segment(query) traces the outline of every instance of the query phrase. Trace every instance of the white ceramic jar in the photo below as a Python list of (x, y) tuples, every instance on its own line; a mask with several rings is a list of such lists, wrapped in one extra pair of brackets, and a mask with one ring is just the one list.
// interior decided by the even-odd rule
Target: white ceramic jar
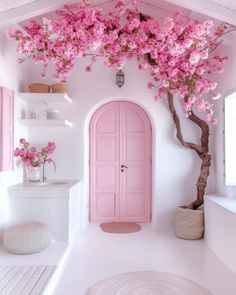
[(46, 112), (46, 118), (49, 119), (59, 119), (59, 110), (53, 109), (48, 109)]
[(29, 113), (29, 119), (39, 119), (40, 117), (40, 111), (38, 110), (30, 110)]

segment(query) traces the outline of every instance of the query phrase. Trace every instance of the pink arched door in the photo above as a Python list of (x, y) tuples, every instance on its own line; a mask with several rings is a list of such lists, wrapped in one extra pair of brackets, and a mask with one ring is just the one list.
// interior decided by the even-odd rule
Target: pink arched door
[(93, 116), (90, 123), (90, 222), (97, 222), (114, 221), (119, 222), (123, 221), (130, 222), (150, 222), (151, 218), (151, 146), (151, 126), (150, 121), (145, 111), (134, 103), (123, 101), (116, 101), (104, 105), (97, 110)]

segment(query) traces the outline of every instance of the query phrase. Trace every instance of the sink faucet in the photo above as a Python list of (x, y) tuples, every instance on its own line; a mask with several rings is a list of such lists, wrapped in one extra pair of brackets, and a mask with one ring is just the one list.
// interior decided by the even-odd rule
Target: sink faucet
[(45, 175), (45, 164), (47, 163), (51, 163), (52, 162), (54, 166), (54, 170), (56, 173), (56, 164), (54, 160), (50, 159), (51, 160), (45, 160), (43, 163), (43, 169), (42, 182), (45, 182), (47, 178)]

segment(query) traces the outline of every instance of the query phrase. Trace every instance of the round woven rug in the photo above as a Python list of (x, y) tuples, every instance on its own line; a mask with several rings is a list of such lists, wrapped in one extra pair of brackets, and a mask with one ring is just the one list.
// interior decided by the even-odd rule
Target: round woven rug
[(98, 282), (92, 286), (87, 290), (86, 295), (158, 295), (214, 295), (210, 292), (204, 288), (200, 285), (190, 280), (180, 276), (174, 274), (151, 271), (141, 271), (139, 272), (132, 272), (114, 276), (103, 280)]
[(105, 232), (112, 233), (131, 233), (136, 232), (141, 230), (141, 226), (139, 224), (132, 222), (111, 222), (107, 223), (104, 223), (100, 224), (101, 229)]

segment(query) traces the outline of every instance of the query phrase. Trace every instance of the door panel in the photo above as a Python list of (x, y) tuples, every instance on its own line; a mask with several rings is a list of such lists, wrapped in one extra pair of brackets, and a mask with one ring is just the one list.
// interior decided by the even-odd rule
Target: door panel
[(116, 121), (117, 113), (118, 112), (117, 107), (113, 106), (114, 107), (109, 108), (102, 113), (97, 119), (96, 126), (96, 133), (99, 134), (99, 133), (104, 134), (110, 134), (116, 132), (118, 128), (118, 126), (117, 126), (119, 122)]
[[(149, 222), (151, 218), (151, 127), (149, 119), (147, 115), (140, 107), (133, 103), (129, 102), (120, 101), (106, 104), (97, 110), (91, 120), (90, 127), (90, 221), (94, 222), (115, 221), (126, 221)], [(123, 169), (120, 165), (124, 165)]]
[(106, 218), (113, 219), (116, 214), (115, 209), (116, 211), (115, 199), (116, 201), (115, 194), (109, 193), (98, 193), (97, 196), (98, 201), (96, 204), (96, 218), (104, 219)]
[(115, 105), (107, 104), (101, 108), (96, 112), (91, 120), (90, 129), (90, 219), (92, 222), (115, 221), (119, 218), (119, 199), (116, 197), (119, 196), (119, 120), (119, 105)]
[[(141, 191), (140, 193), (134, 192), (130, 192), (125, 194), (125, 216), (128, 218), (134, 218), (136, 221), (137, 216), (144, 216), (145, 214), (145, 197), (143, 193)], [(136, 204), (135, 206), (133, 205)]]
[(120, 128), (121, 132), (120, 143), (120, 156), (121, 164), (127, 166), (121, 174), (120, 189), (121, 192), (120, 197), (120, 220), (122, 221), (149, 222), (151, 218), (151, 141), (151, 127), (150, 122), (145, 112), (138, 106), (129, 102), (123, 102), (120, 106)]
[(140, 190), (145, 190), (145, 171), (143, 165), (135, 164), (129, 164), (128, 169), (129, 170), (125, 170), (124, 179), (125, 180), (124, 184), (124, 188), (126, 191), (133, 190), (137, 191)]
[[(125, 119), (125, 126), (124, 130), (127, 132), (145, 132), (145, 123), (140, 116), (139, 112), (137, 112), (134, 110), (135, 106), (133, 103), (125, 102), (124, 102), (125, 104), (123, 108), (122, 109), (123, 114), (122, 114)], [(140, 107), (139, 110), (137, 111), (140, 111)]]
[(139, 135), (141, 134), (134, 134), (134, 131), (133, 134), (130, 133), (126, 135), (125, 139), (124, 137), (125, 143), (124, 141), (125, 147), (124, 160), (125, 162), (130, 161), (145, 161), (145, 150), (146, 146), (145, 139), (145, 134)]
[(116, 184), (116, 167), (114, 166), (108, 165), (110, 166), (102, 165), (97, 165), (95, 173), (96, 175), (96, 188), (99, 189), (109, 190), (114, 188)]
[(97, 136), (96, 139), (96, 161), (99, 162), (114, 162), (116, 158), (116, 152), (117, 154), (116, 146), (116, 142), (117, 138), (114, 136), (108, 136), (102, 135), (104, 136)]

